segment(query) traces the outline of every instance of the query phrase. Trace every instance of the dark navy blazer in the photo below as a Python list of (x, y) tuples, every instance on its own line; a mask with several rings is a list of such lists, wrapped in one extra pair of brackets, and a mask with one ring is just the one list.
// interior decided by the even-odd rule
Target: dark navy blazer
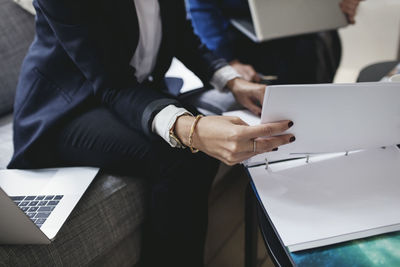
[(183, 0), (159, 0), (163, 29), (163, 37), (156, 67), (152, 75), (154, 81), (139, 84), (135, 77), (135, 69), (129, 65), (138, 44), (139, 34), (138, 20), (133, 0), (117, 0), (113, 1), (99, 0), (35, 0), (34, 5), (37, 12), (36, 21), (36, 36), (23, 63), (16, 94), (14, 114), (14, 155), (8, 168), (38, 168), (36, 158), (46, 155), (51, 149), (46, 146), (46, 138), (50, 138), (52, 132), (60, 129), (62, 125), (77, 116), (86, 109), (102, 105), (108, 108), (114, 113), (129, 127), (151, 136), (151, 122), (155, 114), (169, 104), (179, 105), (177, 100), (161, 92), (163, 78), (174, 56), (179, 59), (205, 82), (209, 81), (215, 71), (226, 64), (225, 60), (218, 59), (202, 44), (194, 33), (191, 24), (187, 19)]

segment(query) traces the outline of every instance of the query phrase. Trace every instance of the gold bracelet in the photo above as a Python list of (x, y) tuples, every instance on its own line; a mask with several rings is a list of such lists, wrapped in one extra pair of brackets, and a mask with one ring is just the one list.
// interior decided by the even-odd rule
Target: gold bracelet
[(202, 115), (197, 115), (191, 127), (190, 133), (189, 136), (189, 147), (192, 153), (196, 153), (200, 151), (199, 150), (195, 148), (193, 148), (193, 137), (195, 129), (199, 121), (202, 117), (205, 117)]

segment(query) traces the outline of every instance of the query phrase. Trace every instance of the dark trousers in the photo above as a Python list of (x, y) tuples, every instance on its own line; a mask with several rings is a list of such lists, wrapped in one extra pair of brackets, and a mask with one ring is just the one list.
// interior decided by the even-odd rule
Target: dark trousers
[(330, 31), (313, 34), (308, 34), (272, 40), (260, 43), (254, 42), (232, 27), (229, 35), (232, 40), (235, 57), (244, 63), (252, 65), (257, 71), (265, 75), (278, 75), (278, 84), (298, 84), (321, 83), (329, 83), (333, 81), (335, 74), (340, 62), (341, 54), (341, 43), (337, 31)]
[(151, 140), (142, 134), (127, 127), (106, 108), (94, 108), (82, 114), (53, 133), (54, 156), (58, 166), (90, 166), (99, 167), (112, 172), (142, 177), (147, 180), (149, 185), (148, 210), (144, 239), (143, 266), (202, 266), (205, 238), (207, 228), (208, 194), (218, 166), (218, 161), (202, 153), (192, 154), (188, 149), (184, 150), (172, 148), (160, 138)]

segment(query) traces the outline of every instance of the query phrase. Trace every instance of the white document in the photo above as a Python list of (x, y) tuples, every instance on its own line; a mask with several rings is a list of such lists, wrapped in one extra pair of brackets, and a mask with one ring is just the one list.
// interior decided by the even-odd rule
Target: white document
[(353, 152), (347, 156), (342, 154), (334, 154), (315, 157), (311, 157), (308, 164), (304, 159), (281, 163), (271, 164), (268, 172), (264, 166), (250, 168), (249, 170), (260, 198), (283, 242), (292, 252), (370, 236), (400, 230), (400, 150), (396, 147), (391, 147), (384, 149), (380, 148), (363, 151)]
[(297, 141), (282, 148), (291, 153), (325, 153), (347, 151), (400, 144), (400, 83), (357, 83), (354, 84), (293, 85), (269, 86), (266, 91), (263, 106), (261, 123), (266, 123), (288, 119), (294, 121), (294, 126), (288, 130), (296, 136)]
[[(259, 154), (243, 162), (244, 165), (248, 167), (250, 166), (254, 166), (262, 164), (265, 164), (266, 161), (271, 162), (279, 161), (287, 159), (295, 158), (304, 157), (304, 155), (299, 155), (297, 154), (291, 155), (286, 151), (281, 152), (282, 147), (280, 147), (278, 151), (272, 151), (267, 153)], [(259, 125), (261, 121), (261, 118), (247, 110), (239, 110), (233, 111), (223, 113), (223, 116), (232, 116), (241, 118), (245, 122), (250, 126)]]
[[(306, 85), (288, 85), (268, 86), (265, 94), (261, 119), (261, 123), (273, 122), (283, 120), (293, 120), (294, 126), (287, 131), (297, 136), (295, 142), (279, 148), (279, 153), (290, 155), (320, 154), (355, 150), (400, 144), (400, 83), (359, 83), (355, 84), (328, 84)], [(244, 111), (239, 111), (232, 113), (227, 113), (223, 115), (235, 115), (252, 125), (257, 123), (257, 118)]]

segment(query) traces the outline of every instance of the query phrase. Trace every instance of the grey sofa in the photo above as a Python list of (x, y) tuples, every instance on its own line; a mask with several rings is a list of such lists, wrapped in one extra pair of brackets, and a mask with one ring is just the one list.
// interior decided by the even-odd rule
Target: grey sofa
[[(53, 243), (47, 246), (29, 245), (12, 246), (0, 245), (0, 267), (11, 266), (140, 266), (140, 260), (142, 236), (142, 229), (146, 219), (146, 182), (139, 177), (122, 177), (100, 172), (60, 231)], [(243, 266), (243, 205), (245, 186), (247, 181), (242, 169), (222, 167), (210, 195), (210, 218), (209, 229), (205, 260), (208, 266)], [(34, 17), (18, 6), (11, 0), (0, 0), (0, 169), (5, 169), (12, 155), (12, 109), (15, 91), (21, 63), (34, 36)], [(261, 258), (265, 259), (264, 253)]]

